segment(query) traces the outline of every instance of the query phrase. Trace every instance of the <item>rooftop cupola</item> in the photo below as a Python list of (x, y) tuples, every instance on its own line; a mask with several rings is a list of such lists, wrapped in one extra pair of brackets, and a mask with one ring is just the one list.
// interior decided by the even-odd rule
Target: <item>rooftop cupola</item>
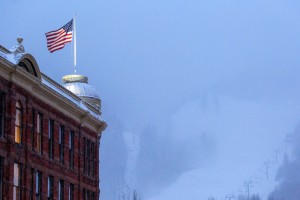
[(63, 76), (62, 81), (63, 79), (63, 83), (62, 85), (67, 89), (81, 98), (86, 102), (90, 104), (96, 108), (100, 111), (101, 107), (101, 102), (100, 98), (97, 93), (95, 88), (92, 86), (88, 84), (88, 79), (86, 76), (75, 74), (69, 74), (71, 75), (67, 75)]

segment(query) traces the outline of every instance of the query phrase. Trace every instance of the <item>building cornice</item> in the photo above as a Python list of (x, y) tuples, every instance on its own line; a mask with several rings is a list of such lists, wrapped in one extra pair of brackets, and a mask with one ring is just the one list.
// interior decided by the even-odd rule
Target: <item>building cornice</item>
[[(60, 111), (67, 116), (73, 119), (77, 122), (81, 124), (81, 126), (86, 127), (91, 130), (100, 134), (106, 128), (106, 124), (100, 117), (101, 113), (94, 108), (90, 105), (85, 102), (83, 102), (81, 98), (68, 91), (64, 91), (67, 89), (57, 88), (63, 92), (55, 91), (52, 87), (47, 84), (43, 83), (43, 79), (55, 87), (59, 84), (54, 81), (45, 75), (42, 74), (42, 78), (40, 79), (32, 75), (22, 68), (8, 61), (0, 56), (0, 76), (9, 81), (23, 88), (27, 91), (32, 95), (41, 100), (52, 107)], [(71, 101), (68, 97), (73, 98)], [(68, 95), (67, 97), (64, 94)]]

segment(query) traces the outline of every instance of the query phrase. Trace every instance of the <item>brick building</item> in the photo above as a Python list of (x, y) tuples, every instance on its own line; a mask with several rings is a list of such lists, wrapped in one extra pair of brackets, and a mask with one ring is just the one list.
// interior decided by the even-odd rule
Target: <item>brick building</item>
[(22, 39), (18, 38), (19, 45), (9, 50), (0, 45), (0, 199), (24, 199), (28, 200), (45, 199), (69, 200), (74, 199), (99, 199), (100, 192), (99, 187), (99, 144), (102, 132), (107, 125), (101, 118), (101, 103), (92, 86), (87, 83), (87, 77), (76, 75), (65, 76), (63, 85), (59, 84), (40, 72), (38, 65), (33, 56), (25, 52), (22, 43)]

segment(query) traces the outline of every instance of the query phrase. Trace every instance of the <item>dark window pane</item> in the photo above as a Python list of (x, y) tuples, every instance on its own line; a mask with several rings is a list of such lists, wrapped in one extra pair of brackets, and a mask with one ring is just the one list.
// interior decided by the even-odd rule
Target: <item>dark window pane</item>
[(0, 137), (3, 137), (4, 133), (4, 126), (5, 122), (4, 124), (5, 112), (5, 97), (4, 93), (0, 93)]
[(53, 145), (54, 147), (54, 122), (53, 120), (49, 120), (48, 131), (49, 147), (49, 158), (52, 159), (53, 159), (53, 154), (54, 150)]

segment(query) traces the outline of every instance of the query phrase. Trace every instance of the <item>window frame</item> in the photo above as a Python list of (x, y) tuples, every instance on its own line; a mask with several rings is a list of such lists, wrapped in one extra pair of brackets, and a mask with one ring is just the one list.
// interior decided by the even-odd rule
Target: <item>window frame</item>
[(65, 127), (62, 125), (60, 125), (59, 130), (59, 160), (63, 165), (64, 163), (64, 143), (65, 135), (64, 137)]
[(90, 171), (92, 177), (93, 176), (95, 175), (95, 164), (94, 166), (95, 162), (94, 163), (95, 159), (94, 152), (95, 154), (94, 150), (94, 146), (95, 146), (94, 142), (91, 142), (90, 153), (90, 162), (91, 162), (90, 166), (91, 170), (90, 168), (91, 172)]
[(35, 151), (40, 154), (44, 153), (43, 152), (43, 114), (39, 113), (38, 112), (36, 119), (36, 135), (35, 140), (36, 138), (35, 145)]
[(72, 169), (74, 169), (74, 142), (75, 132), (71, 130), (69, 133), (69, 167)]
[(0, 156), (0, 199), (3, 199), (3, 189), (4, 175), (4, 158)]
[(54, 196), (53, 191), (54, 181), (54, 177), (50, 175), (48, 177), (48, 183), (47, 194), (48, 200), (53, 200)]
[(90, 140), (84, 137), (83, 139), (84, 143), (84, 156), (83, 161), (84, 173), (89, 176), (94, 176), (95, 174), (95, 166), (96, 158), (94, 156), (95, 150), (95, 146), (96, 148), (95, 142), (93, 142)]
[(48, 144), (49, 144), (48, 148), (49, 154), (49, 158), (52, 159), (54, 158), (54, 120), (50, 119), (49, 118), (48, 125), (48, 142), (49, 140)]
[[(14, 163), (14, 168), (13, 166), (14, 171), (13, 182), (13, 200), (20, 200), (21, 198), (21, 178), (22, 180), (21, 174), (22, 176), (21, 169), (21, 165), (19, 163), (15, 162)], [(17, 177), (16, 178), (16, 173), (17, 173)], [(17, 168), (17, 172), (16, 171)]]
[(5, 113), (6, 109), (5, 100), (5, 93), (1, 92), (0, 93), (0, 137), (4, 137), (5, 123)]
[(90, 175), (92, 174), (90, 174), (91, 166), (91, 158), (90, 160), (91, 156), (90, 148), (91, 146), (91, 141), (89, 140), (87, 140), (87, 174)]
[(35, 150), (35, 123), (36, 125), (35, 120), (35, 111), (36, 110), (32, 109), (32, 114), (31, 118), (32, 122), (31, 137), (32, 152), (33, 151)]
[(74, 184), (70, 183), (69, 186), (69, 200), (74, 200)]
[(58, 191), (58, 200), (64, 200), (64, 180), (60, 179), (59, 181), (58, 188), (59, 186)]
[(17, 101), (15, 105), (16, 110), (15, 115), (15, 143), (20, 144), (22, 144), (22, 120), (23, 116), (22, 109), (22, 105), (20, 101)]
[(92, 190), (90, 195), (92, 196), (90, 196), (91, 200), (94, 200), (95, 198), (95, 192), (92, 192)]
[(42, 172), (40, 171), (36, 171), (36, 175), (35, 178), (36, 176), (35, 184), (36, 182), (35, 188), (36, 200), (41, 200), (42, 198)]
[(86, 143), (87, 140), (84, 136), (83, 140), (83, 144), (84, 142), (83, 147), (83, 152), (84, 150), (83, 154), (84, 158), (83, 156), (83, 171), (86, 175), (87, 173), (87, 163), (86, 162), (87, 160), (86, 155), (87, 157), (86, 148), (87, 144)]
[(34, 176), (35, 176), (34, 172), (34, 168), (31, 168), (31, 178), (30, 182), (31, 180), (30, 185), (30, 200), (33, 200), (33, 195), (34, 197), (33, 193), (34, 195)]

